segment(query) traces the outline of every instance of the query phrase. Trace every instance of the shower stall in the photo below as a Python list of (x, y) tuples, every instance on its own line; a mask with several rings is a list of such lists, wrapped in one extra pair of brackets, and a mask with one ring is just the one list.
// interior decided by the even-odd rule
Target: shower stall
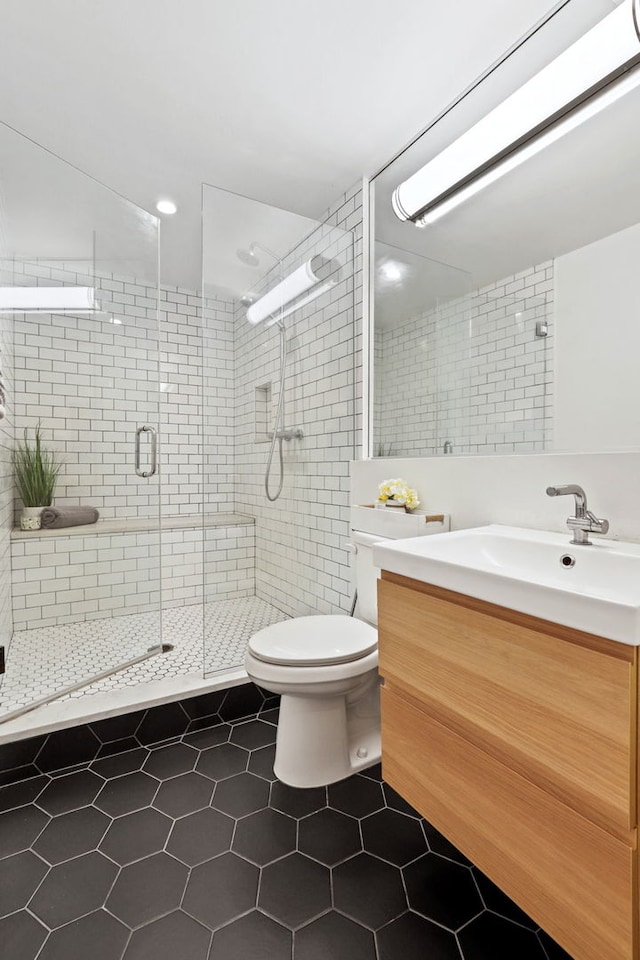
[[(6, 669), (0, 677), (0, 742), (47, 726), (66, 725), (245, 681), (243, 657), (249, 636), (264, 625), (295, 614), (349, 609), (348, 474), (355, 441), (354, 237), (343, 221), (354, 212), (352, 198), (319, 222), (204, 185), (201, 291), (162, 284), (159, 220), (4, 125), (0, 129), (0, 635)], [(55, 508), (91, 506), (100, 512), (96, 524), (22, 531), (12, 458), (17, 442), (33, 443), (36, 429), (62, 465), (53, 499)], [(291, 289), (289, 278), (303, 267), (308, 273), (303, 289)], [(251, 307), (263, 310), (263, 323), (250, 323)], [(264, 473), (271, 460), (268, 499)]]

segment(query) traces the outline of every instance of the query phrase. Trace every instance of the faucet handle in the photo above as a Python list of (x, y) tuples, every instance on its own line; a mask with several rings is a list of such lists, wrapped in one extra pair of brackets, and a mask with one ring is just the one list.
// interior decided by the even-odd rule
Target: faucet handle
[(590, 532), (605, 534), (607, 534), (609, 530), (609, 521), (605, 519), (599, 519), (589, 510), (587, 510), (586, 514), (590, 524)]
[(609, 530), (609, 521), (605, 519), (599, 519), (588, 509), (583, 517), (569, 517), (566, 522), (570, 529), (590, 533), (607, 534)]

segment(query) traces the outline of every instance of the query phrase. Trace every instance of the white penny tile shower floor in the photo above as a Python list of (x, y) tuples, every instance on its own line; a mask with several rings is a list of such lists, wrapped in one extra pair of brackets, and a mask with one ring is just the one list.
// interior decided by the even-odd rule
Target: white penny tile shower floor
[[(81, 682), (142, 654), (158, 643), (160, 612), (152, 612), (34, 629), (14, 634), (7, 660), (7, 671), (0, 686), (0, 717), (64, 688)], [(162, 611), (162, 641), (174, 647), (171, 651), (153, 656), (72, 693), (60, 700), (76, 699), (156, 681), (196, 675), (207, 676), (242, 666), (249, 638), (263, 627), (285, 619), (286, 615), (268, 603), (256, 597), (249, 597), (201, 604), (166, 609)]]

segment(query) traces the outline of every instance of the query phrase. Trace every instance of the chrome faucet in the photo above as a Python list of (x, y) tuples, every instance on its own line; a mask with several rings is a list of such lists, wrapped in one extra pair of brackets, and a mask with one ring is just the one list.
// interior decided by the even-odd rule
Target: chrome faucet
[(589, 533), (597, 533), (606, 534), (610, 528), (608, 520), (598, 519), (587, 507), (587, 501), (585, 492), (579, 485), (569, 484), (557, 486), (549, 486), (546, 490), (547, 495), (552, 497), (566, 495), (573, 495), (575, 499), (575, 516), (567, 518), (567, 524), (573, 532), (572, 544), (591, 545), (589, 538)]

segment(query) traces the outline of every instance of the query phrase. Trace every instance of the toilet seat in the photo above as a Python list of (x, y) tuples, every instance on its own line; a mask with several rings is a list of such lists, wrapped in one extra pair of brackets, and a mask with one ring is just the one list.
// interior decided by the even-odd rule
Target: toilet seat
[(276, 623), (261, 630), (249, 640), (249, 651), (256, 659), (273, 664), (307, 667), (347, 663), (361, 659), (374, 651), (377, 646), (377, 631), (367, 623), (344, 615), (321, 615), (317, 616), (300, 617)]

